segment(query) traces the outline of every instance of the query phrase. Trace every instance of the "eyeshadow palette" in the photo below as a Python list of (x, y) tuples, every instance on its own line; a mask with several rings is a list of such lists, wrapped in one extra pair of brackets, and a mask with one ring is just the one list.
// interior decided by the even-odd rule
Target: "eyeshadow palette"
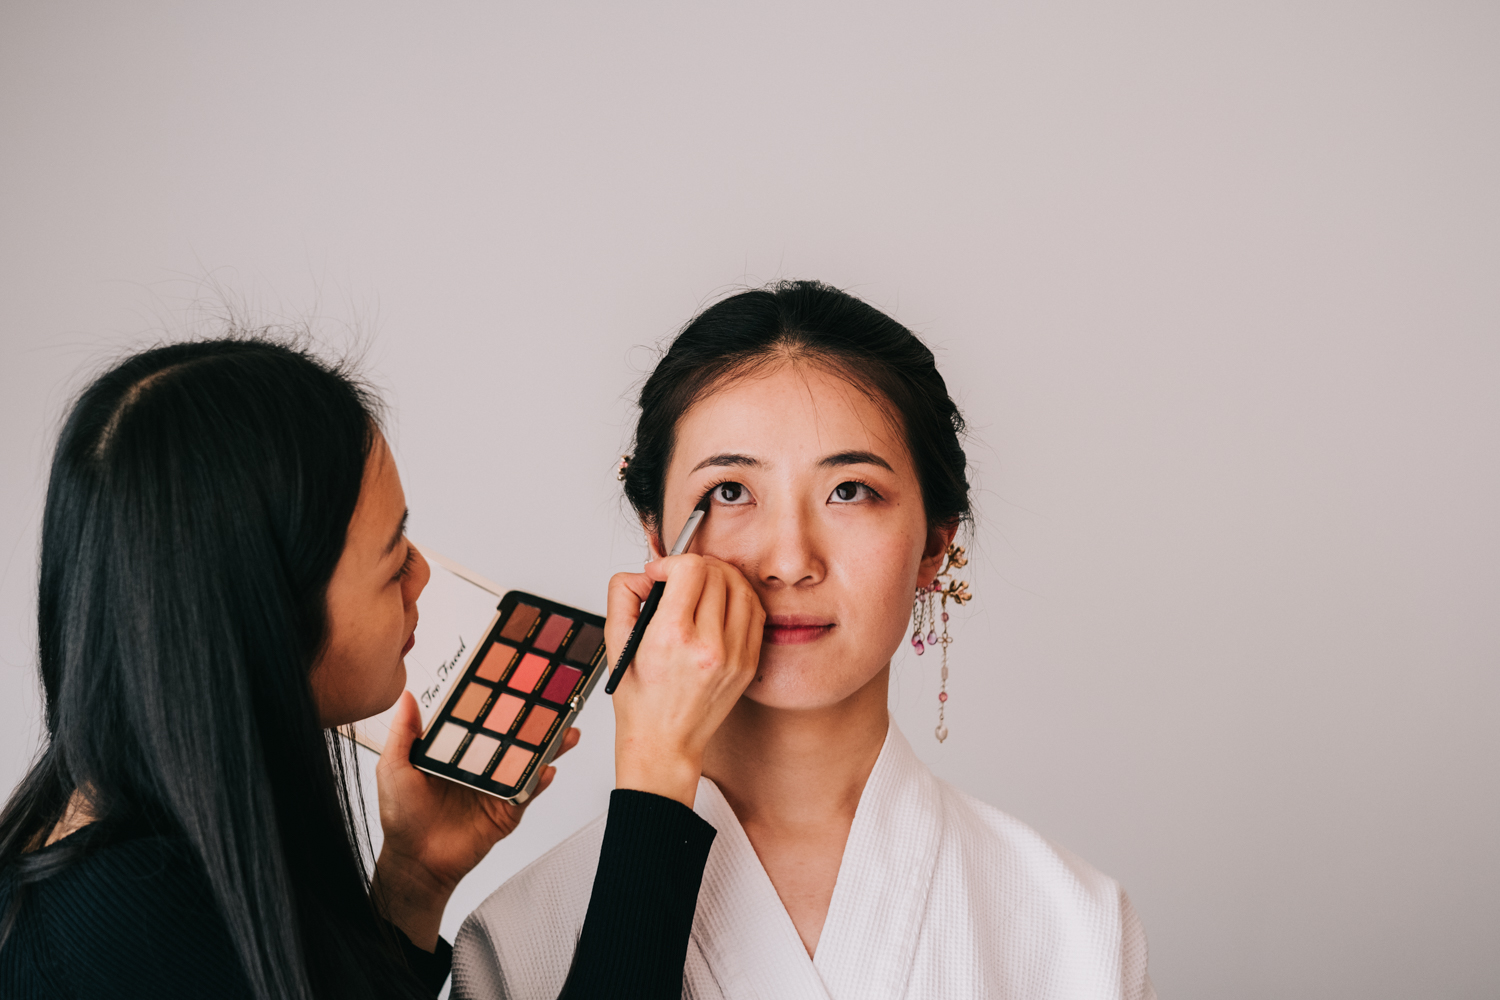
[(604, 618), (519, 591), (506, 592), (489, 628), (468, 659), (439, 710), (427, 724), (422, 738), (413, 745), (410, 758), (417, 768), (520, 804), (530, 799), (542, 771), (560, 749), (562, 738), (604, 670)]

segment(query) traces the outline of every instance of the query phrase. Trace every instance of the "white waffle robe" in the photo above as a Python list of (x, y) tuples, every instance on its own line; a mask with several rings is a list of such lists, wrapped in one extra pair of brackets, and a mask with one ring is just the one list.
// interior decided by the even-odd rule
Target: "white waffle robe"
[[(1155, 997), (1147, 972), (1147, 944), (1140, 924), (1120, 885), (1011, 817), (934, 777), (893, 723), (856, 811), (815, 956), (810, 958), (738, 820), (713, 781), (701, 779), (694, 809), (718, 830), (705, 870), (687, 954), (683, 996), (695, 1000), (861, 1000), (980, 997), (1014, 1000), (1138, 1000)], [(454, 946), (453, 997), (477, 1000), (554, 1000), (563, 985), (588, 905), (605, 826), (602, 816), (499, 887), (463, 924)]]

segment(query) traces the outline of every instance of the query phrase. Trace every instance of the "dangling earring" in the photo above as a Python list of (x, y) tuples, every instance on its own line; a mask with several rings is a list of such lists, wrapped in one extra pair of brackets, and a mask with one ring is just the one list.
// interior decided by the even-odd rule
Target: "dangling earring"
[[(939, 643), (942, 648), (942, 663), (940, 675), (939, 714), (935, 735), (940, 744), (949, 734), (945, 724), (946, 684), (948, 677), (949, 615), (945, 607), (950, 599), (961, 606), (971, 599), (967, 582), (952, 579), (952, 571), (963, 568), (967, 563), (964, 547), (951, 544), (946, 551), (944, 564), (930, 585), (916, 592), (913, 611), (913, 627), (911, 643), (918, 655), (922, 655), (928, 646)], [(936, 630), (940, 618), (942, 630), (940, 636)]]

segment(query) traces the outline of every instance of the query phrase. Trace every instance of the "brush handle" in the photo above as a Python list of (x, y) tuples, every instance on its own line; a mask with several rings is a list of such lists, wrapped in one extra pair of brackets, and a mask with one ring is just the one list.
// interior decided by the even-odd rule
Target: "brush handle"
[(608, 678), (605, 688), (606, 695), (612, 695), (621, 681), (625, 671), (634, 658), (645, 631), (656, 611), (665, 589), (665, 581), (656, 581), (641, 609), (640, 615), (616, 664)]

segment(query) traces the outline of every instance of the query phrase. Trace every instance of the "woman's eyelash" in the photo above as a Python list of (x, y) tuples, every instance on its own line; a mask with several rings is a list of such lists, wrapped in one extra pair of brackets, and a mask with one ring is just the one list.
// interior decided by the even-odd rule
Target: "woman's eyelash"
[(405, 579), (410, 573), (415, 562), (415, 547), (408, 542), (406, 556), (401, 567), (396, 575), (393, 579), (397, 581)]
[(835, 492), (841, 486), (852, 484), (864, 488), (872, 499), (879, 500), (884, 499), (880, 492), (867, 482), (861, 479), (854, 478), (842, 481), (835, 488)]
[(726, 478), (714, 483), (705, 491), (704, 495), (713, 497), (717, 501), (721, 503), (732, 503), (732, 501), (727, 501), (717, 495), (724, 486), (734, 486), (739, 492), (733, 499), (738, 500), (744, 493), (748, 492), (745, 486), (738, 481)]

